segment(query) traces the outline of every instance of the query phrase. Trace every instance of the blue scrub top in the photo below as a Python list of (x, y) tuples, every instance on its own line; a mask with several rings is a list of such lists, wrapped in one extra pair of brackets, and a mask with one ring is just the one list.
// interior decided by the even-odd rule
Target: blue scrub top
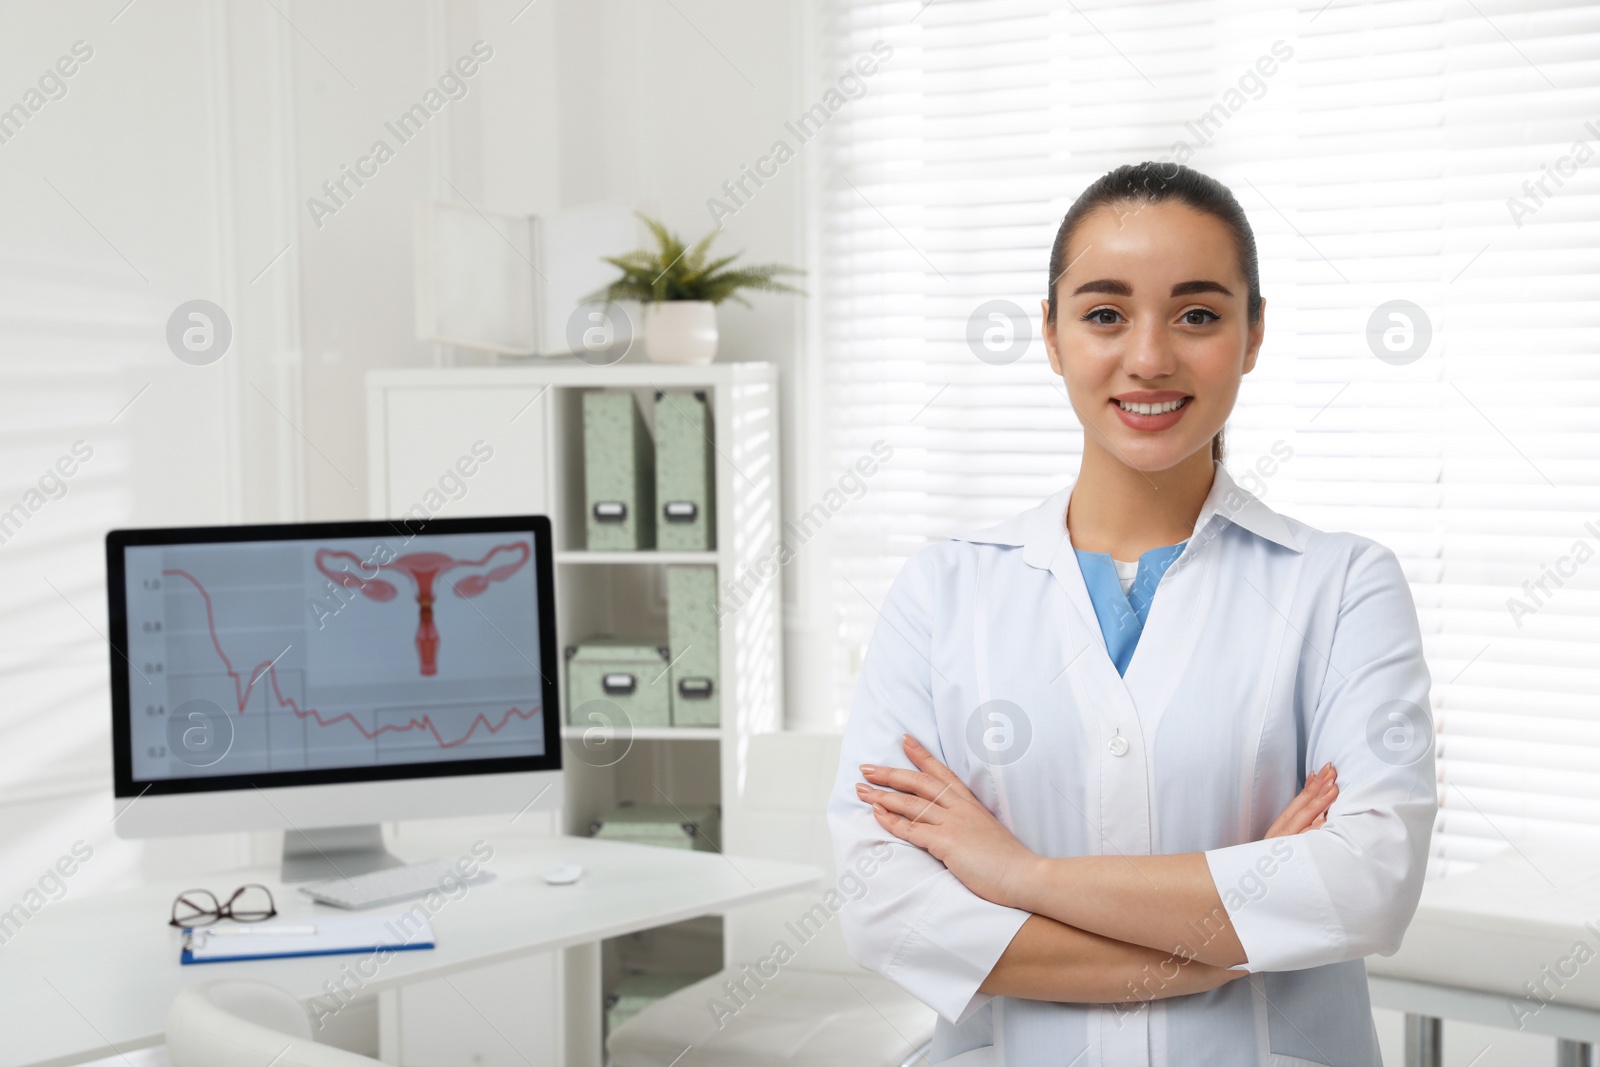
[(1107, 553), (1074, 549), (1108, 652), (1120, 676), (1125, 673), (1145, 624), (1156, 588), (1165, 572), (1183, 550), (1186, 541), (1152, 549), (1140, 556), (1136, 576), (1127, 594), (1123, 592), (1112, 557)]

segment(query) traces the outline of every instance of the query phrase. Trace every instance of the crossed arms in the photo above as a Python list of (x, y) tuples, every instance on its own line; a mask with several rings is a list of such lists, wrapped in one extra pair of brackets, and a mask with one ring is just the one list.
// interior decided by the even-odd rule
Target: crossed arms
[[(1149, 856), (1041, 857), (1027, 848), (982, 804), (950, 769), (908, 734), (903, 737), (904, 751), (917, 770), (863, 765), (856, 793), (884, 830), (938, 859), (969, 891), (993, 903), (1031, 913), (978, 989), (981, 993), (1055, 1002), (1106, 1003), (1149, 1000), (1207, 991), (1248, 973), (1230, 969), (1248, 962), (1202, 853)], [(1315, 773), (1269, 828), (1264, 838), (1282, 837), (1321, 829), (1338, 790), (1332, 764)]]

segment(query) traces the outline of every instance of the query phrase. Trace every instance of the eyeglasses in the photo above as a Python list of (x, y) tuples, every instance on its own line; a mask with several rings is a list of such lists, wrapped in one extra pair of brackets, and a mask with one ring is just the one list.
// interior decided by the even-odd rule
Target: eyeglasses
[(265, 886), (258, 884), (247, 884), (236, 889), (225, 902), (220, 902), (211, 891), (203, 889), (186, 890), (174, 900), (169, 925), (186, 929), (213, 924), (223, 919), (231, 919), (238, 922), (260, 922), (275, 916), (277, 912), (271, 893)]

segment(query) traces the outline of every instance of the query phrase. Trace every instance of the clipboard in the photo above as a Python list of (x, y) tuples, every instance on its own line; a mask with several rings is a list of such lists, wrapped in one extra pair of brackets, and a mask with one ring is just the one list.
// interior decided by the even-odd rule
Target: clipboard
[(214, 926), (185, 929), (180, 962), (185, 965), (330, 955), (424, 950), (436, 947), (429, 918), (414, 909), (408, 912), (374, 915), (317, 916), (314, 923), (284, 922), (285, 926), (315, 925), (315, 933), (271, 933), (271, 920), (238, 935), (213, 934)]

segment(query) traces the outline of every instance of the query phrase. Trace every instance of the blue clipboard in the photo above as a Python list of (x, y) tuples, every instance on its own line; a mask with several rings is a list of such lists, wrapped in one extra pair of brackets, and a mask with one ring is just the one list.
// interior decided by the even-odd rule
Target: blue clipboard
[(271, 920), (258, 926), (201, 927), (185, 931), (180, 961), (183, 966), (317, 956), (426, 950), (436, 948), (432, 927), (426, 916), (415, 909), (409, 912), (381, 915), (317, 916), (310, 920), (279, 920), (277, 933)]

